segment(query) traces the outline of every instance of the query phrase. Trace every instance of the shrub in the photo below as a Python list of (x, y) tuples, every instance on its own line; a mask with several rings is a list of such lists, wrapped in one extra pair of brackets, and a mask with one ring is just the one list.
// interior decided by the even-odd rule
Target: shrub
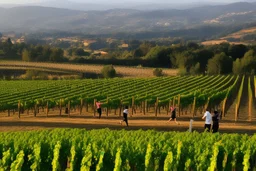
[(188, 75), (188, 73), (185, 67), (180, 67), (178, 73), (181, 77), (182, 76)]
[(163, 76), (163, 72), (162, 69), (159, 68), (155, 68), (153, 71), (153, 75), (158, 77)]
[(102, 74), (104, 78), (112, 78), (116, 76), (116, 72), (113, 66), (114, 65), (107, 65), (103, 67), (101, 71)]

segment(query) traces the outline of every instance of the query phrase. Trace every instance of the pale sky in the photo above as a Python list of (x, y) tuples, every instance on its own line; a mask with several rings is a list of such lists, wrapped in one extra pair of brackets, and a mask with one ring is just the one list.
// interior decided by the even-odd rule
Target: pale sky
[[(142, 3), (148, 2), (150, 3), (188, 3), (199, 2), (197, 3), (204, 2), (226, 2), (228, 3), (242, 1), (247, 1), (245, 0), (180, 0), (177, 2), (177, 0), (128, 0), (125, 2)], [(31, 3), (35, 3), (47, 1), (64, 1), (62, 0), (0, 0), (0, 4), (18, 4)], [(124, 1), (119, 2), (121, 1), (119, 0), (83, 0), (68, 0), (71, 1), (75, 2), (92, 3), (120, 3)], [(248, 0), (251, 1), (253, 0)]]

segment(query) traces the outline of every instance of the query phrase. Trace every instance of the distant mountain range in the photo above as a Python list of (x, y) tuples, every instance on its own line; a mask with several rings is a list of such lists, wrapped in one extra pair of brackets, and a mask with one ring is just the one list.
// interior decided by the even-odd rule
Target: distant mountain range
[(38, 6), (49, 7), (62, 8), (76, 10), (90, 11), (93, 10), (108, 10), (117, 8), (120, 9), (128, 9), (147, 10), (168, 9), (185, 9), (202, 6), (213, 5), (222, 5), (225, 3), (217, 2), (211, 2), (207, 1), (207, 2), (203, 1), (199, 2), (189, 2), (184, 3), (178, 2), (160, 2), (162, 1), (154, 2), (140, 2), (142, 1), (136, 2), (127, 2), (113, 3), (107, 2), (103, 3), (91, 2), (91, 3), (80, 1), (82, 2), (75, 2), (68, 0), (48, 0), (38, 3), (33, 3), (11, 4), (1, 4), (0, 2), (0, 7), (10, 8), (20, 6)]
[[(0, 32), (7, 31), (25, 32), (48, 31), (54, 30), (59, 31), (79, 32), (91, 34), (106, 33), (129, 32), (146, 32), (155, 31), (162, 32), (183, 29), (189, 29), (204, 26), (226, 26), (240, 24), (256, 23), (256, 3), (241, 2), (225, 5), (220, 5), (197, 7), (186, 9), (168, 9), (150, 10), (126, 9), (114, 9), (99, 11), (93, 11), (75, 10), (60, 8), (33, 6), (21, 6), (9, 8), (0, 8)], [(68, 5), (69, 1), (62, 1), (63, 3)]]

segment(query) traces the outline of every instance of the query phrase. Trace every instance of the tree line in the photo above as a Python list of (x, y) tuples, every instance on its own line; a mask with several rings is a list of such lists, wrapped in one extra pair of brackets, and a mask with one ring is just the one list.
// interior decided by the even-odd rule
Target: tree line
[(86, 63), (105, 64), (122, 65), (155, 67), (170, 68), (178, 68), (181, 75), (192, 74), (228, 74), (232, 73), (237, 74), (254, 74), (256, 67), (256, 45), (247, 45), (239, 44), (235, 45), (227, 43), (223, 43), (216, 45), (204, 46), (194, 42), (190, 42), (167, 45), (151, 41), (146, 41), (132, 40), (125, 42), (130, 45), (126, 48), (118, 48), (116, 47), (100, 49), (108, 53), (106, 54), (93, 54), (82, 47), (62, 48), (55, 47), (48, 45), (34, 45), (23, 43), (17, 44), (13, 44), (10, 39), (4, 42), (0, 42), (0, 57), (7, 59), (17, 59), (25, 61), (60, 62)]
[(0, 56), (5, 59), (16, 60), (30, 61), (41, 62), (64, 62), (68, 61), (68, 59), (64, 57), (64, 50), (60, 48), (52, 47), (48, 45), (35, 45), (23, 43), (17, 43), (13, 44), (10, 38), (5, 41), (0, 43)]

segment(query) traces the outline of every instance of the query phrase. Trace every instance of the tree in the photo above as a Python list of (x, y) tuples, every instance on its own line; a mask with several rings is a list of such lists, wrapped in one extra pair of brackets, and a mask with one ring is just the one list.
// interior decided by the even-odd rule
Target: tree
[(151, 60), (152, 63), (157, 66), (161, 66), (170, 67), (171, 62), (170, 60), (171, 48), (169, 48), (161, 46), (157, 46), (152, 48), (151, 49), (147, 54), (144, 59)]
[(134, 58), (136, 58), (143, 57), (144, 56), (143, 52), (139, 47), (138, 49), (134, 50), (133, 54)]
[(75, 56), (90, 56), (90, 53), (83, 50), (85, 49), (82, 48), (76, 48), (78, 49), (73, 49), (73, 51), (72, 55)]
[(200, 72), (200, 63), (199, 62), (197, 63), (193, 66), (190, 68), (190, 74), (195, 75), (200, 74), (201, 70)]
[(247, 51), (248, 50), (246, 46), (241, 44), (237, 45), (230, 45), (228, 51), (228, 55), (230, 56), (235, 60), (238, 58), (242, 58)]
[(256, 68), (256, 55), (254, 50), (250, 50), (246, 53), (245, 53), (244, 57), (241, 60), (242, 72), (245, 73), (251, 74), (254, 73), (254, 72)]
[(237, 58), (233, 63), (233, 73), (236, 74), (241, 74), (242, 72), (242, 68), (243, 68), (241, 64), (241, 59)]
[(214, 55), (215, 54), (211, 51), (206, 49), (201, 49), (194, 51), (195, 59), (194, 61), (198, 62), (200, 65), (200, 72), (203, 73), (206, 71), (207, 64), (209, 59), (211, 59)]
[(153, 75), (158, 77), (163, 76), (163, 72), (162, 69), (159, 68), (155, 68), (153, 71)]
[(190, 51), (186, 51), (181, 53), (176, 54), (176, 65), (183, 70), (184, 69), (187, 71), (185, 72), (189, 72), (191, 67), (193, 67), (196, 63), (196, 57), (194, 53)]
[(141, 42), (138, 40), (131, 40), (127, 42), (129, 46), (129, 50), (133, 50), (136, 49), (140, 46)]
[(249, 50), (249, 51), (245, 53), (244, 57), (240, 59), (238, 57), (236, 60), (233, 64), (233, 70), (234, 74), (254, 74), (254, 73), (256, 69), (256, 55), (254, 50)]
[(224, 52), (225, 54), (229, 54), (228, 53), (230, 45), (229, 43), (224, 43), (226, 42), (216, 45), (210, 46), (209, 48), (214, 54), (218, 54)]
[(126, 50), (127, 51), (124, 51), (122, 55), (122, 59), (132, 59), (133, 58), (133, 54), (130, 52)]
[(4, 42), (2, 44), (4, 53), (7, 55), (10, 55), (8, 54), (12, 53), (12, 46), (13, 46), (12, 42), (10, 38), (9, 38)]
[(107, 42), (101, 39), (97, 39), (96, 42), (90, 44), (88, 47), (93, 50), (98, 50), (103, 48), (107, 48), (108, 46)]
[(30, 52), (26, 49), (24, 49), (22, 53), (22, 61), (27, 61), (27, 62), (31, 61), (31, 56)]
[(232, 66), (233, 62), (232, 58), (227, 56), (223, 51), (222, 53), (218, 54), (216, 54), (213, 58), (209, 59), (207, 67), (207, 70), (208, 74), (212, 75), (215, 74), (227, 74), (231, 72), (232, 72)]
[(116, 76), (116, 71), (113, 66), (114, 65), (107, 65), (103, 67), (101, 71), (102, 74), (104, 78), (112, 78)]
[(187, 44), (187, 48), (190, 49), (198, 49), (199, 47), (199, 45), (197, 43), (193, 42), (188, 42)]
[(63, 58), (64, 53), (62, 49), (57, 48), (53, 48), (51, 52), (51, 54), (49, 60), (53, 62), (59, 62), (63, 61), (64, 56)]

